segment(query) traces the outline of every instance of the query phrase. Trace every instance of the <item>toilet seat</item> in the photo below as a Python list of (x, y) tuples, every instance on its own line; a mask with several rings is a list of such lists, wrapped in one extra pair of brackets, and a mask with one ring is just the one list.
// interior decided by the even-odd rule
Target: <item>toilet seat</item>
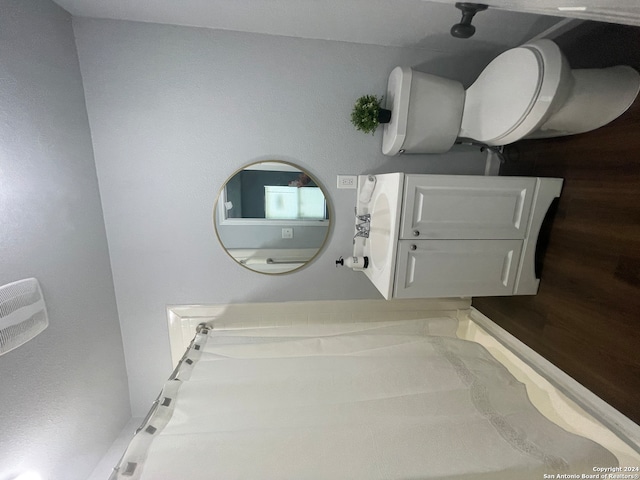
[(556, 44), (548, 40), (542, 40), (506, 51), (494, 59), (483, 71), (478, 78), (466, 91), (462, 122), (459, 137), (470, 138), (489, 145), (504, 145), (520, 139), (539, 128), (565, 99), (570, 72), (568, 65)]

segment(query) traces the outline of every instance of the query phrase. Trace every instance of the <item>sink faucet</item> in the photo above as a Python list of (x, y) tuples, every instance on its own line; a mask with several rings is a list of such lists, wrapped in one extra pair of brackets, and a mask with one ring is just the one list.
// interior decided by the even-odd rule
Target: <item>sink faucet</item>
[(356, 217), (359, 223), (356, 223), (356, 233), (353, 239), (354, 244), (356, 239), (358, 237), (368, 238), (370, 231), (370, 214), (358, 215), (356, 213)]
[(356, 236), (368, 237), (369, 236), (370, 228), (369, 223), (365, 223), (367, 224), (357, 224), (356, 227), (356, 232), (357, 230)]

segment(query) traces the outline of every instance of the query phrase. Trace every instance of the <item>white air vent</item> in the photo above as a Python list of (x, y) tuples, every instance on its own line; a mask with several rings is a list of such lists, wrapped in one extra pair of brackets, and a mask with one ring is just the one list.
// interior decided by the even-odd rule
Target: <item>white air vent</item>
[(48, 325), (48, 317), (44, 300), (38, 281), (33, 277), (8, 284), (0, 287), (0, 356), (20, 346), (33, 338), (44, 330)]

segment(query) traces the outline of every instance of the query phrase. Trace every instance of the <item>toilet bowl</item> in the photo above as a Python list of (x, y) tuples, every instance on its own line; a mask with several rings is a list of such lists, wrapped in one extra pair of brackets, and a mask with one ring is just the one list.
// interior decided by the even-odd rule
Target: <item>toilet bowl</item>
[(384, 125), (382, 150), (385, 155), (395, 155), (399, 153), (442, 153), (448, 151), (457, 141), (466, 139), (492, 146), (506, 145), (524, 138), (537, 138), (570, 135), (590, 131), (609, 123), (626, 111), (635, 99), (640, 88), (640, 74), (629, 66), (618, 66), (601, 69), (572, 70), (558, 46), (552, 41), (543, 39), (506, 51), (493, 60), (466, 91), (459, 82), (416, 71), (408, 67), (396, 67), (389, 76), (386, 99), (386, 108), (392, 110), (391, 122)]

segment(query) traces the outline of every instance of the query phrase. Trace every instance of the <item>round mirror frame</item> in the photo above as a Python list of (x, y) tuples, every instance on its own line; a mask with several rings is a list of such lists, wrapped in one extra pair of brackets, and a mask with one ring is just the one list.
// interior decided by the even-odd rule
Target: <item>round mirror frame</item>
[[(291, 162), (274, 159), (272, 160), (261, 160), (244, 165), (231, 174), (225, 181), (219, 191), (214, 203), (213, 216), (214, 229), (218, 242), (227, 254), (238, 264), (250, 271), (266, 275), (283, 275), (295, 272), (304, 268), (314, 261), (323, 250), (328, 240), (332, 224), (332, 209), (330, 201), (325, 188), (316, 180), (316, 178), (298, 165)], [(298, 266), (285, 271), (274, 272), (266, 271), (262, 271), (247, 265), (245, 261), (239, 260), (230, 253), (230, 249), (222, 240), (221, 235), (218, 229), (220, 221), (228, 221), (227, 217), (221, 219), (219, 218), (222, 206), (226, 201), (225, 193), (228, 184), (235, 176), (251, 167), (257, 166), (261, 164), (281, 164), (286, 166), (287, 168), (305, 175), (317, 186), (324, 197), (326, 216), (326, 233), (320, 245), (314, 254)], [(266, 222), (274, 222), (274, 226), (278, 226), (291, 225), (295, 228), (295, 222), (300, 222), (300, 220), (271, 220), (264, 218), (256, 218), (256, 225), (262, 225)], [(267, 258), (266, 264), (276, 265), (280, 262), (270, 263)], [(304, 222), (320, 222), (324, 220), (309, 220)], [(306, 226), (310, 226), (312, 223), (307, 223)], [(249, 222), (241, 222), (245, 225)], [(244, 219), (250, 221), (253, 219)]]

